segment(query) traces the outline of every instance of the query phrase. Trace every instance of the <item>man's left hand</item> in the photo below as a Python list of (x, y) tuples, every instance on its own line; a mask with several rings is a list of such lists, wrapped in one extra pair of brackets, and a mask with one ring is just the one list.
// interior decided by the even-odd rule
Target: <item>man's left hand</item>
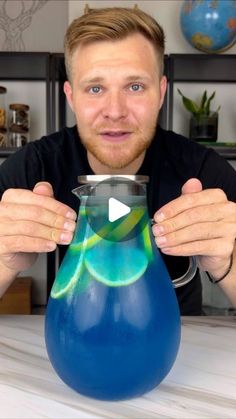
[(232, 202), (228, 200), (225, 193), (220, 189), (209, 189), (203, 190), (201, 182), (197, 179), (191, 178), (183, 185), (181, 196), (165, 205), (156, 212), (154, 216), (155, 225), (153, 227), (153, 231), (156, 243), (163, 253), (175, 256), (196, 256), (198, 265), (201, 270), (207, 271), (216, 279), (222, 277), (228, 269), (235, 244), (236, 232), (236, 203)]

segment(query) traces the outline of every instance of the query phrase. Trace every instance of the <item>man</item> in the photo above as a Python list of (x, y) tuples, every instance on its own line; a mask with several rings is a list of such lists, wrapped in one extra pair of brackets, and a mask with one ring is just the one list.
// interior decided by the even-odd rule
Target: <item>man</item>
[[(84, 174), (144, 174), (150, 177), (148, 196), (150, 216), (155, 222), (153, 228), (156, 244), (160, 248), (172, 278), (182, 276), (188, 268), (190, 256), (195, 255), (200, 269), (206, 271), (213, 282), (217, 283), (236, 307), (236, 252), (235, 248), (236, 226), (236, 173), (230, 165), (215, 153), (174, 133), (162, 130), (157, 124), (158, 116), (166, 91), (166, 79), (163, 75), (164, 36), (160, 26), (149, 16), (139, 10), (119, 8), (93, 10), (73, 22), (68, 29), (65, 40), (65, 55), (68, 80), (63, 87), (69, 104), (75, 114), (77, 127), (65, 129), (26, 146), (3, 164), (0, 171), (0, 182), (2, 194), (0, 209), (0, 274), (1, 294), (6, 289), (17, 274), (32, 265), (38, 253), (53, 251), (57, 245), (70, 243), (73, 235), (78, 204), (71, 194), (71, 189), (77, 186), (77, 176)], [(176, 291), (182, 314), (201, 314), (201, 286), (199, 272), (190, 283)]]

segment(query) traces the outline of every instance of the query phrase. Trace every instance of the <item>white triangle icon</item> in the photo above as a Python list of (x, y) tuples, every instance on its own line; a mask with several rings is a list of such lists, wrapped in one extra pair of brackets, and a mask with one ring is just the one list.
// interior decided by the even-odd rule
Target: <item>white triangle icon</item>
[(126, 215), (131, 212), (131, 208), (124, 204), (118, 200), (114, 198), (109, 198), (108, 211), (108, 218), (110, 222), (113, 222)]

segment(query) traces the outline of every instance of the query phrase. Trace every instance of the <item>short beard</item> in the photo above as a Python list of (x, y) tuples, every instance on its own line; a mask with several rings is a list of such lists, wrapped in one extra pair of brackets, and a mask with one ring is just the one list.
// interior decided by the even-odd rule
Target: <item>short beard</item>
[(79, 135), (82, 143), (88, 152), (92, 155), (103, 165), (110, 169), (115, 170), (123, 169), (128, 166), (144, 153), (149, 147), (153, 140), (155, 134), (156, 128), (156, 124), (149, 128), (148, 134), (144, 137), (141, 133), (135, 146), (133, 146), (130, 152), (126, 153), (125, 144), (122, 145), (118, 144), (112, 144), (107, 153), (102, 152), (98, 144), (94, 144), (92, 138), (84, 138), (80, 133), (78, 128)]

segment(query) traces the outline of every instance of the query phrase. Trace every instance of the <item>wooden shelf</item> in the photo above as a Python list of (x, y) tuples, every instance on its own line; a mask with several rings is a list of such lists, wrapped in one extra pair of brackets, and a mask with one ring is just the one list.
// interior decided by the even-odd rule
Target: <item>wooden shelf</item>
[(235, 69), (236, 59), (236, 54), (219, 55), (221, 54), (170, 54), (170, 79), (174, 82), (196, 82), (203, 83), (201, 82), (228, 83), (236, 83), (236, 73)]
[(17, 277), (14, 281), (9, 287), (8, 289), (0, 300), (0, 314), (31, 314), (31, 295), (32, 277)]

